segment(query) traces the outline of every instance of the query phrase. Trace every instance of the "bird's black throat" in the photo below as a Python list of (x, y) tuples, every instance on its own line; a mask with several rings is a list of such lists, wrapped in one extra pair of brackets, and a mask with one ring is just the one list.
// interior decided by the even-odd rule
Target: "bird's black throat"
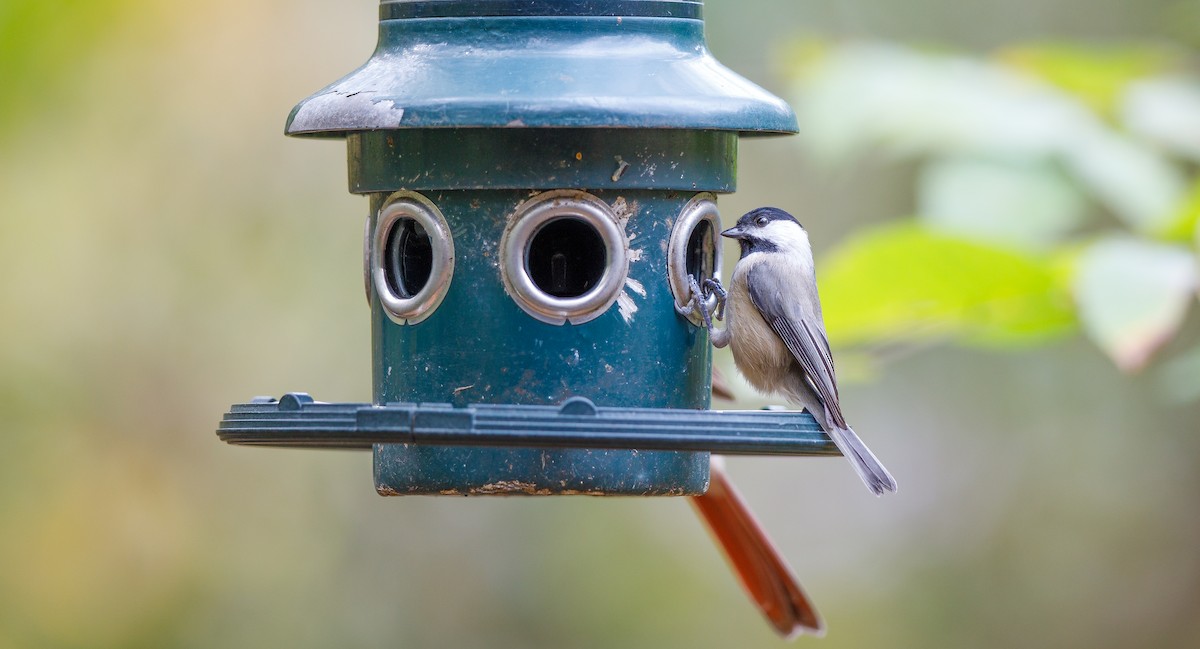
[(741, 253), (740, 258), (744, 258), (753, 253), (760, 252), (777, 252), (780, 248), (771, 241), (765, 239), (749, 236), (738, 238)]

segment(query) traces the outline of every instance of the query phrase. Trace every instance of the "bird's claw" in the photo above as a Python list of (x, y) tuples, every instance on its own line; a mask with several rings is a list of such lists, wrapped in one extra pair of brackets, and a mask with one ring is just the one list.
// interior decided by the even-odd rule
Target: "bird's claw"
[(689, 317), (696, 312), (696, 308), (692, 305), (696, 302), (694, 298), (686, 304), (682, 306), (676, 302), (675, 309), (677, 313), (685, 317)]
[(720, 283), (719, 281), (713, 278), (706, 278), (703, 283), (704, 288), (707, 289), (716, 296), (717, 304), (717, 308), (714, 315), (717, 320), (724, 320), (724, 314), (727, 298), (727, 292)]

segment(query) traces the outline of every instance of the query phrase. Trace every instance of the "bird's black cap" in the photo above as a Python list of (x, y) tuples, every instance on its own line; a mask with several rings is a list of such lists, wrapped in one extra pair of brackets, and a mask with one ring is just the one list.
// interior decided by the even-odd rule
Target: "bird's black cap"
[(766, 206), (757, 208), (748, 212), (739, 219), (737, 223), (738, 226), (747, 226), (755, 223), (759, 217), (766, 217), (769, 221), (785, 220), (792, 221), (803, 228), (803, 225), (793, 216), (787, 212), (777, 207)]

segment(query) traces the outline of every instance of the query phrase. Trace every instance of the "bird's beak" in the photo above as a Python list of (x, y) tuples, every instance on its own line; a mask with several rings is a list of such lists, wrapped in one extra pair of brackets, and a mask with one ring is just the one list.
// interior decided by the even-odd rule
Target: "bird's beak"
[(745, 232), (738, 227), (736, 226), (721, 232), (721, 236), (722, 236), (734, 239), (740, 239), (744, 238)]

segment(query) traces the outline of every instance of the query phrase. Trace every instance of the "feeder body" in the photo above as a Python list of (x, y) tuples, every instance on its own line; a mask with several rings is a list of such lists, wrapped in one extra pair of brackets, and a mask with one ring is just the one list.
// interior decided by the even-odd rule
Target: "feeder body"
[[(472, 129), (363, 133), (350, 136), (351, 169), (370, 172), (351, 179), (357, 191), (368, 191), (375, 216), (396, 186), (421, 193), (440, 209), (453, 235), (456, 257), (449, 291), (435, 312), (417, 325), (397, 325), (380, 306), (377, 293), (372, 292), (373, 353), (376, 403), (409, 402), (555, 405), (574, 395), (608, 406), (703, 409), (710, 405), (711, 351), (706, 332), (677, 315), (667, 277), (666, 242), (683, 207), (704, 190), (728, 191), (732, 187), (736, 136), (728, 132), (553, 129), (494, 131)], [(657, 495), (702, 493), (707, 485), (708, 453), (656, 451), (460, 448), (419, 445), (378, 445), (375, 454), (376, 486), (384, 493), (572, 493)], [(519, 307), (502, 282), (502, 241), (523, 203), (543, 190), (576, 187), (610, 206), (620, 225), (629, 268), (616, 302), (599, 316), (580, 324), (550, 324), (533, 318)], [(628, 165), (616, 181), (611, 180), (623, 162)]]

